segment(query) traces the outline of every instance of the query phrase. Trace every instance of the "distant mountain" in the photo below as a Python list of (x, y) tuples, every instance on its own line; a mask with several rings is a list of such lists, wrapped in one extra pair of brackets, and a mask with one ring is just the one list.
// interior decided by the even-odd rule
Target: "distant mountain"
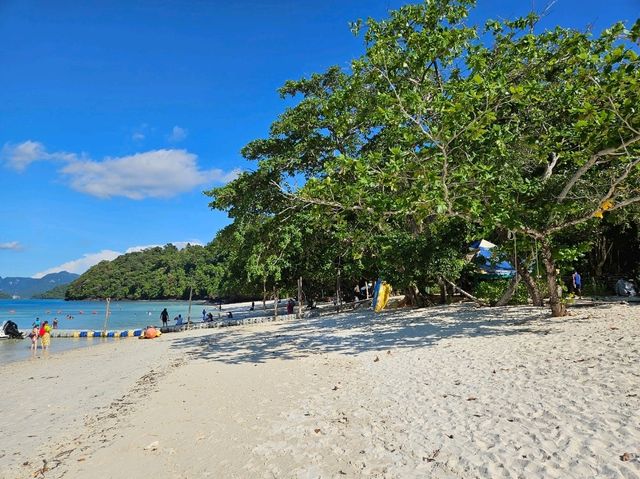
[(17, 296), (21, 298), (29, 298), (49, 291), (59, 286), (68, 284), (75, 280), (79, 275), (65, 271), (61, 272), (48, 274), (43, 277), (38, 279), (26, 277), (12, 277), (0, 278), (0, 292), (4, 293), (10, 296)]

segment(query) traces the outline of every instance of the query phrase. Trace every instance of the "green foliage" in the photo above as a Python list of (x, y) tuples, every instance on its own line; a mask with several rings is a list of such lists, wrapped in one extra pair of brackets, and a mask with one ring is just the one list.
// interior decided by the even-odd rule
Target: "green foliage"
[[(478, 298), (482, 299), (491, 304), (496, 303), (501, 297), (507, 288), (510, 280), (504, 279), (491, 280), (481, 281), (477, 283), (474, 289), (474, 293)], [(527, 304), (528, 300), (528, 294), (524, 283), (520, 282), (509, 304)]]
[(11, 299), (12, 296), (2, 291), (0, 291), (0, 299)]
[(66, 285), (60, 285), (50, 290), (43, 293), (31, 296), (36, 299), (61, 299), (65, 298), (69, 285), (65, 284)]
[(216, 257), (208, 247), (189, 245), (180, 251), (174, 245), (169, 244), (164, 247), (156, 247), (119, 256), (112, 261), (103, 261), (94, 266), (69, 285), (65, 297), (68, 299), (105, 298), (138, 300), (143, 299), (188, 299), (190, 288), (193, 287), (193, 298), (200, 299), (217, 295), (217, 282)]
[[(399, 8), (386, 19), (353, 22), (352, 31), (363, 36), (366, 52), (346, 69), (335, 67), (299, 80), (287, 81), (278, 92), (292, 104), (274, 121), (266, 138), (254, 139), (242, 149), (242, 155), (257, 166), (226, 185), (208, 191), (210, 207), (227, 212), (233, 222), (206, 247), (190, 246), (180, 251), (172, 245), (128, 254), (93, 267), (68, 287), (67, 299), (99, 298), (132, 299), (187, 298), (192, 286), (195, 298), (227, 296), (258, 296), (276, 289), (282, 294), (295, 294), (297, 278), (303, 276), (306, 296), (313, 297), (335, 289), (337, 277), (348, 292), (357, 282), (383, 277), (399, 290), (418, 284), (420, 290), (444, 276), (456, 282), (468, 269), (466, 245), (475, 238), (494, 237), (506, 244), (508, 230), (514, 232), (521, 245), (534, 240), (548, 256), (547, 272), (553, 284), (556, 265), (563, 268), (589, 261), (601, 270), (607, 264), (597, 252), (609, 246), (603, 238), (629, 238), (606, 225), (638, 225), (640, 197), (640, 62), (635, 44), (640, 36), (640, 20), (629, 28), (618, 22), (600, 35), (563, 28), (537, 32), (537, 15), (509, 20), (490, 20), (481, 28), (467, 21), (475, 0), (432, 0)], [(479, 283), (475, 293), (488, 300), (498, 299), (506, 287), (505, 281)], [(523, 302), (523, 284), (515, 297)], [(504, 256), (510, 259), (510, 247), (505, 246)]]

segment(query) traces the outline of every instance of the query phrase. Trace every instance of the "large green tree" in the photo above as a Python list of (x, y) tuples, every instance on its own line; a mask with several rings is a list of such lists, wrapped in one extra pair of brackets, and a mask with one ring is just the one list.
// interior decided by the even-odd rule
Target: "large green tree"
[(369, 97), (348, 99), (352, 106), (376, 104), (373, 129), (387, 140), (354, 153), (339, 154), (324, 164), (324, 173), (289, 195), (297, 200), (384, 217), (402, 216), (428, 222), (434, 215), (456, 216), (487, 229), (504, 229), (540, 242), (553, 315), (565, 314), (558, 295), (554, 240), (558, 234), (597, 220), (607, 213), (640, 202), (639, 176), (640, 150), (640, 65), (634, 44), (640, 33), (640, 22), (629, 30), (617, 23), (597, 37), (591, 33), (560, 28), (536, 33), (536, 15), (505, 22), (491, 21), (482, 30), (465, 22), (473, 1), (434, 0), (401, 8), (384, 21), (368, 20), (366, 30), (367, 53), (352, 64), (352, 83), (364, 85), (357, 93)]

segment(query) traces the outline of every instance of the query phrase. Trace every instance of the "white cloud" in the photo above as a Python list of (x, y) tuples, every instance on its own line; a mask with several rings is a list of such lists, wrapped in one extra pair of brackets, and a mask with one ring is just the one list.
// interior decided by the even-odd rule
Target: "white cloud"
[(15, 241), (11, 241), (11, 242), (0, 243), (0, 250), (11, 250), (18, 251), (23, 249), (21, 244), (19, 242)]
[[(110, 261), (125, 253), (136, 252), (155, 247), (165, 245), (146, 245), (142, 246), (136, 246), (128, 248), (124, 253), (112, 250), (103, 250), (97, 253), (90, 253), (84, 254), (81, 258), (66, 262), (58, 266), (53, 267), (37, 273), (32, 276), (34, 278), (41, 278), (48, 274), (64, 271), (78, 274), (82, 274), (91, 267), (105, 260)], [(203, 245), (197, 240), (192, 241), (180, 241), (171, 243), (179, 249), (183, 249), (187, 244), (196, 245)]]
[(145, 134), (141, 132), (134, 132), (132, 135), (132, 140), (138, 142), (143, 141), (145, 138)]
[(90, 160), (71, 162), (60, 171), (69, 178), (70, 185), (74, 189), (101, 198), (120, 196), (138, 200), (148, 197), (167, 198), (189, 191), (198, 186), (213, 182), (224, 183), (237, 176), (238, 172), (225, 172), (219, 169), (199, 170), (197, 163), (197, 156), (184, 150), (169, 150), (163, 149), (117, 158), (108, 158), (100, 162)]
[(19, 172), (23, 171), (32, 163), (38, 161), (58, 161), (69, 162), (77, 160), (77, 155), (72, 153), (60, 152), (48, 153), (43, 144), (39, 142), (29, 140), (19, 144), (6, 143), (3, 147), (0, 153), (0, 158), (6, 166)]
[(62, 152), (49, 153), (41, 142), (27, 141), (17, 145), (6, 143), (0, 153), (0, 158), (6, 166), (17, 171), (24, 171), (33, 161), (51, 161), (65, 163), (59, 171), (67, 180), (70, 186), (75, 190), (101, 198), (121, 196), (133, 199), (141, 199), (150, 197), (168, 198), (190, 191), (199, 186), (211, 183), (226, 183), (237, 177), (240, 170), (225, 171), (220, 169), (203, 170), (198, 167), (198, 156), (183, 149), (168, 149), (154, 150), (127, 156), (112, 158), (108, 157), (101, 161), (94, 161), (84, 155)]
[(186, 138), (188, 134), (188, 130), (184, 128), (180, 127), (176, 125), (177, 126), (174, 126), (168, 138), (169, 141), (175, 143), (182, 141)]
[(33, 275), (33, 278), (41, 278), (47, 274), (65, 271), (80, 274), (84, 272), (92, 266), (104, 260), (110, 261), (121, 255), (120, 252), (109, 250), (103, 250), (97, 253), (84, 254), (81, 258), (67, 262), (55, 267), (40, 272)]

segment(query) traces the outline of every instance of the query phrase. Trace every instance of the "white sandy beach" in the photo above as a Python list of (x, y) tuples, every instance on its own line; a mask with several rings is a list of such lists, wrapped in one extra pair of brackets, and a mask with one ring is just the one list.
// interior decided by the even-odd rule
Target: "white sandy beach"
[(480, 309), (467, 305), (379, 313), (364, 311), (298, 321), (163, 335), (159, 340), (128, 340), (2, 366), (4, 411), (0, 418), (0, 478), (252, 478), (423, 477), (446, 478), (640, 478), (640, 306), (618, 305), (573, 309), (569, 318), (551, 319), (546, 310), (524, 307)]

